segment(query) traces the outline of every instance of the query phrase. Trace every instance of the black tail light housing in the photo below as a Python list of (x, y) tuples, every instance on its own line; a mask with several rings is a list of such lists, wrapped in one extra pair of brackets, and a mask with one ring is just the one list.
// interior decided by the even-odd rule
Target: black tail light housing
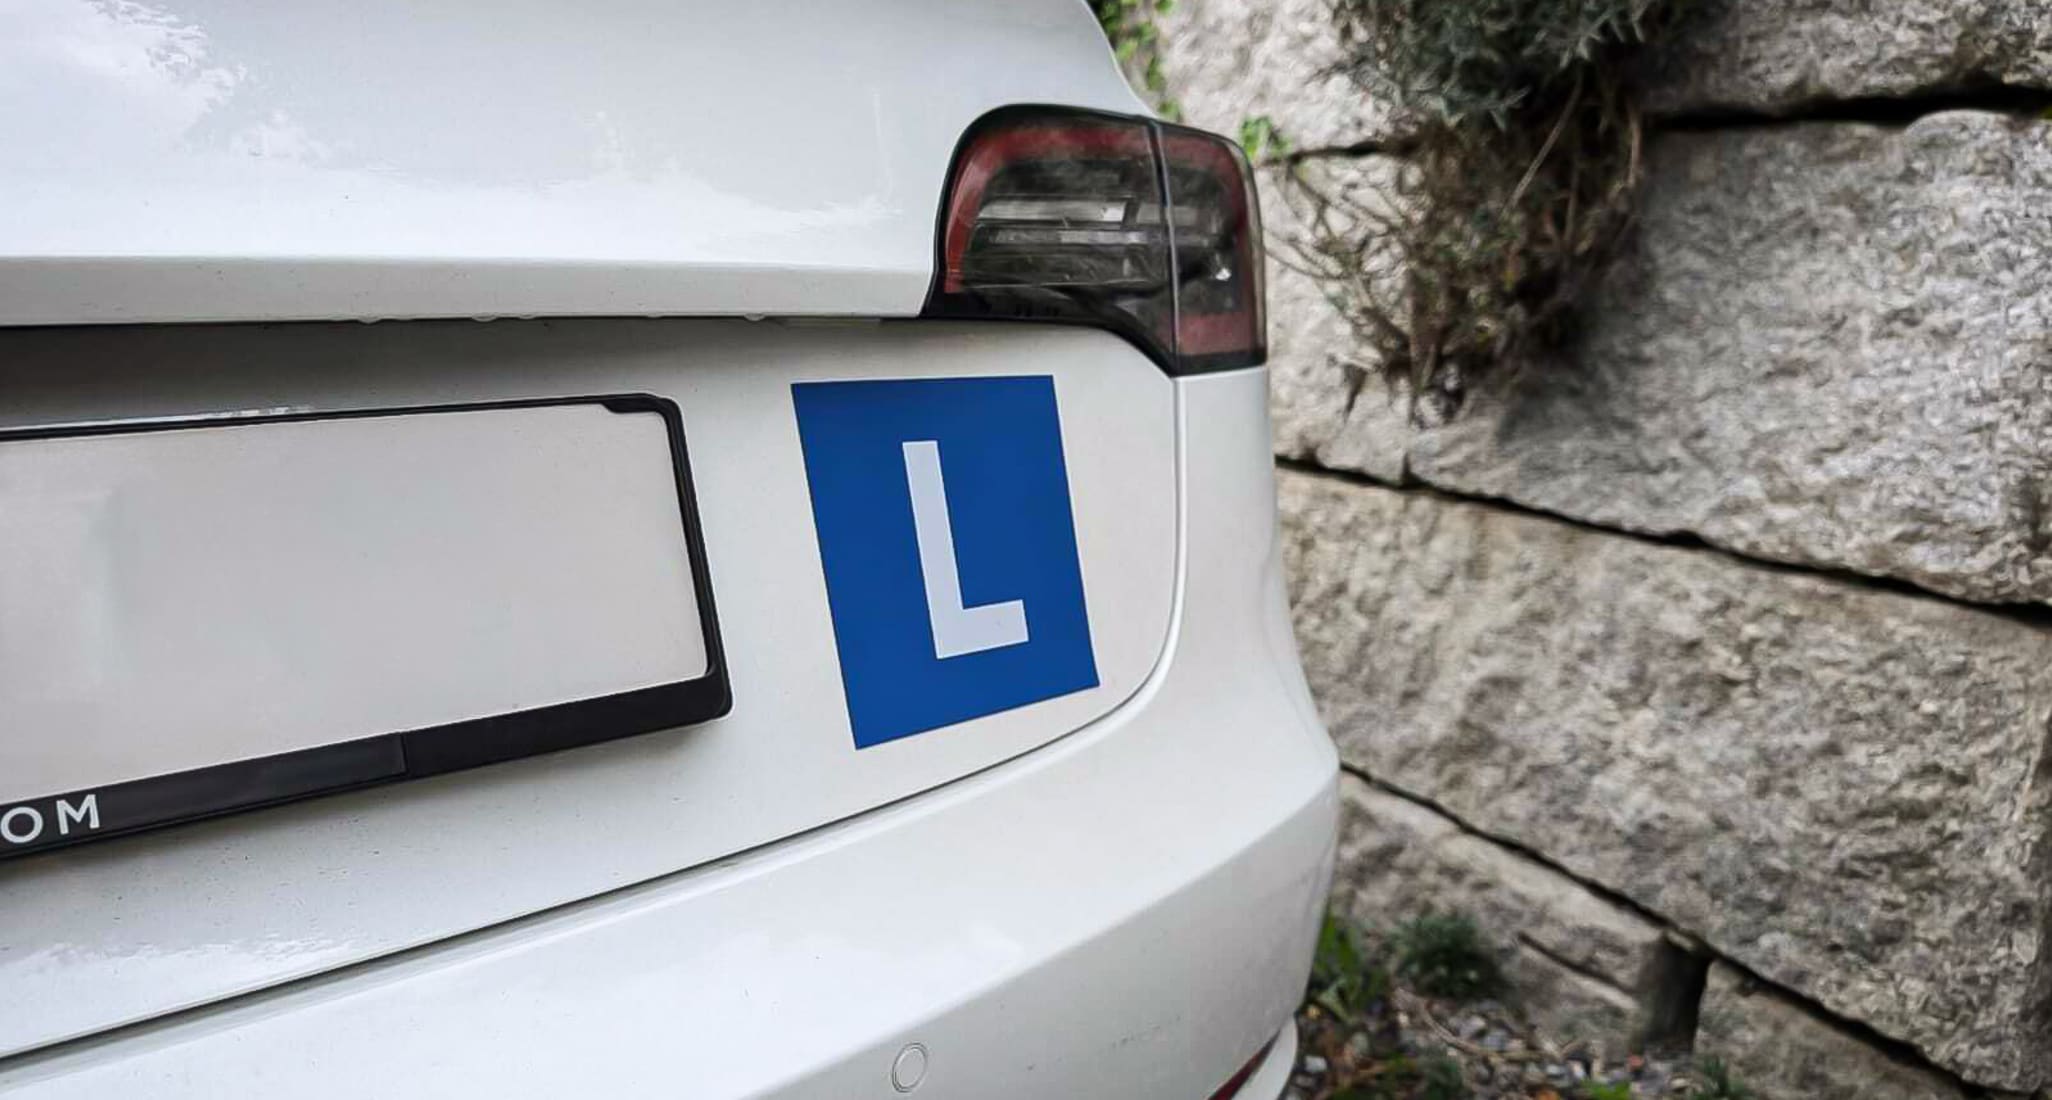
[(1237, 146), (1218, 135), (1143, 118), (1057, 108), (1017, 107), (991, 112), (972, 124), (956, 151), (942, 205), (935, 281), (922, 316), (1080, 323), (1109, 328), (1131, 340), (1173, 375), (1256, 366), (1266, 359), (1263, 259), (1258, 205), (1250, 167)]

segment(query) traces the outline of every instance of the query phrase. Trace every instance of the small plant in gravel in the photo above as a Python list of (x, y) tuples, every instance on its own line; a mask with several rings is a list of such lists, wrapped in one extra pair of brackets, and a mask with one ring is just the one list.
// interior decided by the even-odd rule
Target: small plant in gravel
[(1651, 1100), (1708, 1097), (1712, 1100), (1754, 1100), (1714, 1063), (1704, 1073), (1690, 1072), (1685, 1059), (1639, 1054), (1608, 1065), (1601, 1053), (1572, 1037), (1539, 1035), (1517, 1009), (1492, 998), (1468, 1001), (1451, 1013), (1444, 994), (1428, 993), (1399, 966), (1389, 969), (1379, 960), (1399, 957), (1401, 939), (1413, 972), (1425, 978), (1455, 974), (1458, 992), (1502, 984), (1485, 939), (1465, 917), (1437, 915), (1406, 923), (1396, 935), (1369, 935), (1333, 915), (1322, 928), (1307, 996), (1296, 1017), (1300, 1046), (1289, 1089), (1298, 1100)]
[(1421, 992), (1434, 997), (1466, 1001), (1490, 995), (1503, 987), (1502, 975), (1495, 956), (1473, 921), (1463, 914), (1427, 914), (1404, 923), (1392, 938), (1397, 957), (1397, 973)]
[(1707, 1057), (1698, 1063), (1697, 1070), (1703, 1084), (1694, 1095), (1701, 1100), (1755, 1100), (1753, 1092), (1734, 1079), (1729, 1068), (1720, 1058)]
[(1362, 1078), (1331, 1093), (1328, 1100), (1467, 1100), (1470, 1095), (1460, 1064), (1444, 1056), (1433, 1056), (1420, 1060), (1399, 1053), (1371, 1066)]
[(1368, 957), (1358, 932), (1340, 916), (1328, 914), (1321, 928), (1314, 961), (1309, 999), (1340, 1020), (1350, 1022), (1359, 1018), (1364, 1010), (1388, 996), (1391, 984), (1388, 972)]
[(1419, 1093), (1421, 1100), (1465, 1100), (1469, 1094), (1461, 1066), (1452, 1059), (1441, 1055), (1429, 1059), (1422, 1068)]

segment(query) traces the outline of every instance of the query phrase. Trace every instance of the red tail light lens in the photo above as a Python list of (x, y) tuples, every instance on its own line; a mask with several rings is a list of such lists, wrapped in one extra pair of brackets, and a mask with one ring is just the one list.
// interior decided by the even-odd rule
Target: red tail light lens
[(1214, 135), (1144, 119), (1043, 108), (1016, 108), (987, 114), (969, 129), (956, 155), (943, 208), (937, 278), (924, 316), (1054, 321), (1105, 326), (1135, 342), (1173, 374), (1253, 366), (1266, 360), (1260, 221), (1250, 170), (1236, 146)]

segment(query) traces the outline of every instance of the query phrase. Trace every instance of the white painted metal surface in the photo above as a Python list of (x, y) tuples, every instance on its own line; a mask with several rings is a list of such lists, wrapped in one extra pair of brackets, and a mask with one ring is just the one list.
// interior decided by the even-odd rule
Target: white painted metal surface
[[(606, 320), (0, 329), (0, 428), (125, 418), (351, 409), (649, 391), (682, 407), (735, 701), (731, 716), (703, 725), (0, 863), (0, 1092), (30, 1096), (567, 1096), (663, 1088), (686, 1095), (888, 1096), (908, 1045), (925, 1056), (917, 1097), (1203, 1097), (1284, 1030), (1244, 1095), (1269, 1100), (1280, 1088), (1332, 856), (1335, 758), (1304, 689), (1284, 604), (1261, 370), (1172, 382), (1131, 346), (1102, 331), (875, 320), (916, 312), (929, 286), (941, 182), (962, 129), (991, 107), (1035, 101), (1138, 112), (1081, 0), (612, 1), (575, 11), (536, 0), (447, 8), (378, 0), (313, 0), (284, 9), (247, 0), (0, 0), (0, 325), (595, 315)], [(862, 750), (853, 747), (790, 390), (797, 381), (1025, 374), (1053, 378), (1099, 686)], [(1006, 645), (1005, 602), (965, 606), (959, 583), (944, 610), (977, 621), (963, 645)], [(813, 320), (628, 320), (644, 313)]]
[(973, 118), (1004, 103), (1055, 102), (1139, 112), (1081, 0), (613, 0), (572, 7), (544, 0), (430, 6), (398, 0), (298, 0), (287, 9), (263, 0), (0, 0), (0, 324), (564, 315), (913, 314), (928, 290), (939, 191), (955, 142)]
[[(1132, 699), (1072, 737), (929, 794), (763, 850), (469, 937), (74, 1047), (0, 1064), (0, 1089), (33, 1098), (139, 1095), (206, 1098), (261, 1092), (305, 1097), (636, 1094), (661, 1081), (690, 1096), (893, 1097), (888, 1075), (901, 1050), (916, 1041), (930, 1056), (918, 1097), (1204, 1098), (1286, 1025), (1303, 985), (1330, 869), (1336, 802), (1333, 753), (1304, 688), (1282, 593), (1280, 545), (1271, 520), (1274, 504), (1260, 370), (1181, 383), (1183, 473), (1190, 483), (1181, 607), (1169, 654)], [(1282, 1085), (1292, 1038), (1286, 1033), (1243, 1095), (1268, 1100)]]
[(1237, 1100), (1280, 1100), (1289, 1085), (1289, 1080), (1295, 1069), (1299, 1038), (1296, 1026), (1293, 1019), (1287, 1025), (1257, 1067), (1242, 1086)]
[(708, 668), (667, 430), (661, 416), (588, 404), (307, 421), (234, 423), (122, 434), (0, 440), (0, 748), (0, 804), (378, 735), (592, 698), (699, 677)]
[[(612, 320), (608, 321), (0, 330), (0, 426), (271, 409), (318, 411), (637, 392), (672, 398), (682, 411), (735, 703), (727, 719), (474, 771), (341, 795), (0, 863), (0, 1051), (15, 1051), (377, 957), (727, 856), (935, 786), (1043, 744), (1107, 712), (1139, 689), (1164, 648), (1173, 600), (1176, 534), (1174, 385), (1143, 355), (1105, 332), (1024, 326)], [(1025, 371), (1054, 377), (1100, 686), (866, 750), (853, 747), (791, 398), (794, 380), (1016, 374)]]

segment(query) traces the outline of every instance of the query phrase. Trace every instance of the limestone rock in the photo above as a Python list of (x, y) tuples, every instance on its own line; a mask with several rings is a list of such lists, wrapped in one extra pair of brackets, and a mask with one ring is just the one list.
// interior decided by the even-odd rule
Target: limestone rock
[(1728, 966), (1712, 964), (1702, 1005), (1695, 1054), (1722, 1060), (1734, 1078), (1764, 1100), (1966, 1100), (1967, 1094), (1957, 1084), (1927, 1069), (1897, 1061), (1873, 1045), (1825, 1021), (1786, 997), (1757, 986)]
[(1387, 930), (1423, 913), (1464, 913), (1498, 943), (1507, 979), (1520, 1005), (1549, 1040), (1588, 1040), (1614, 1060), (1627, 1054), (1644, 1025), (1640, 1008), (1643, 983), (1654, 975), (1664, 939), (1661, 928), (1587, 890), (1569, 878), (1503, 846), (1471, 834), (1435, 811), (1379, 790), (1350, 775), (1342, 777), (1343, 818), (1333, 897), (1362, 926)]
[(1357, 227), (1344, 211), (1354, 204), (1372, 201), (1395, 167), (1386, 158), (1312, 158), (1293, 167), (1294, 180), (1275, 165), (1263, 168), (1258, 179), (1268, 257), (1268, 327), (1272, 417), (1277, 455), (1357, 470), (1392, 483), (1400, 479), (1410, 432), (1408, 402), (1383, 382), (1372, 350), (1361, 342), (1336, 303), (1348, 294), (1345, 285), (1315, 277), (1330, 269), (1317, 258), (1320, 233), (1352, 231)]
[(1562, 362), (1532, 365), (1501, 390), (1480, 395), (1449, 425), (1417, 436), (1409, 468), (1426, 482), (1466, 494), (1500, 497), (1591, 523), (1649, 533), (1687, 532), (1755, 557), (1897, 578), (1952, 596), (1987, 602), (2052, 602), (2052, 124), (1963, 111), (1927, 117), (1903, 130), (1824, 124), (1667, 135), (1654, 145), (1638, 238), (1588, 307), (1586, 339)]
[(1674, 36), (1657, 69), (1666, 77), (1654, 86), (1653, 106), (1664, 112), (1730, 108), (1781, 114), (1831, 100), (1907, 96), (1964, 89), (1996, 83), (2052, 89), (2052, 25), (2041, 0), (1922, 0), (1876, 5), (1867, 0), (1722, 0), (1706, 9), (1704, 17)]
[(1976, 1083), (2024, 1090), (2052, 1081), (2046, 1003), (2052, 979), (2045, 852), (2050, 851), (2046, 740), (2052, 712), (2052, 632), (1995, 612), (1732, 560), (1716, 552), (1644, 542), (1493, 507), (1283, 472), (1281, 497), (1295, 617), (1310, 682), (1347, 762), (1646, 907), (1763, 977), (1905, 1042)]
[(1162, 66), (1173, 98), (1190, 124), (1234, 136), (1245, 119), (1266, 115), (1296, 149), (1341, 148), (1385, 136), (1386, 116), (1338, 67), (1344, 56), (1326, 0), (1181, 0), (1168, 12), (1157, 17)]

